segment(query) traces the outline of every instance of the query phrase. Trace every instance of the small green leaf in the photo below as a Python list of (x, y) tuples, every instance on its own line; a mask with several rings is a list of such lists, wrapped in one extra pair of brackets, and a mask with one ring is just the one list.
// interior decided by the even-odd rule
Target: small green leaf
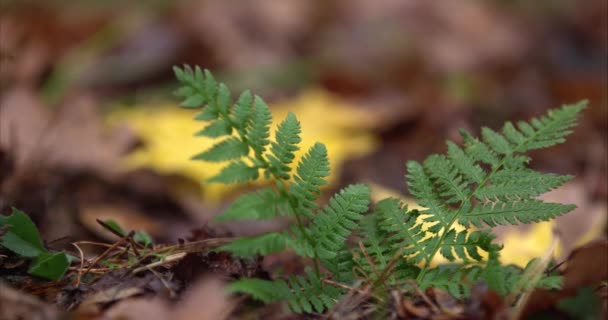
[(243, 257), (251, 257), (258, 254), (262, 255), (266, 255), (284, 250), (286, 247), (288, 240), (287, 236), (281, 233), (272, 232), (260, 236), (246, 237), (237, 239), (228, 244), (222, 246), (217, 249), (219, 251), (224, 251), (229, 252), (236, 256)]
[(195, 115), (194, 119), (198, 121), (205, 121), (214, 120), (218, 118), (219, 114), (218, 110), (211, 107), (212, 106), (206, 106), (201, 112), (196, 115)]
[(259, 175), (258, 168), (249, 166), (242, 161), (236, 161), (231, 163), (227, 166), (222, 169), (220, 173), (209, 179), (208, 182), (216, 182), (228, 184), (233, 183), (242, 183), (257, 179)]
[(218, 109), (225, 114), (227, 114), (229, 109), (231, 105), (231, 95), (229, 90), (226, 86), (226, 85), (222, 83), (220, 84), (219, 84), (217, 100), (216, 99)]
[(218, 90), (218, 85), (215, 79), (212, 74), (212, 73), (205, 69), (204, 71), (205, 79), (205, 90), (207, 94), (207, 96), (210, 100), (214, 98)]
[(252, 117), (251, 127), (249, 129), (247, 137), (249, 140), (253, 149), (259, 158), (266, 151), (266, 147), (269, 143), (270, 131), (270, 126), (272, 122), (272, 116), (268, 106), (266, 104), (259, 96), (254, 96), (254, 109)]
[(175, 66), (174, 65), (173, 70), (174, 72), (176, 77), (180, 82), (184, 82), (186, 79), (186, 75), (185, 77), (184, 71), (182, 71), (179, 67)]
[(18, 209), (13, 208), (11, 215), (7, 217), (0, 215), (0, 227), (7, 225), (8, 229), (0, 240), (0, 245), (10, 250), (23, 257), (35, 257), (42, 253), (48, 252), (43, 245), (38, 231), (35, 225), (27, 215)]
[(202, 136), (214, 138), (226, 135), (230, 135), (232, 131), (231, 125), (224, 120), (218, 119), (210, 124), (206, 127), (200, 131), (195, 134), (195, 136)]
[(289, 209), (288, 199), (282, 196), (269, 187), (257, 191), (244, 194), (235, 200), (229, 208), (220, 215), (215, 218), (216, 221), (221, 222), (233, 220), (262, 220), (271, 219), (277, 216), (278, 212), (287, 213)]
[(190, 96), (185, 100), (182, 102), (181, 106), (187, 108), (197, 108), (201, 106), (205, 101), (205, 98), (200, 94), (195, 94), (191, 96)]
[(103, 222), (114, 231), (123, 236), (127, 235), (127, 233), (116, 221), (111, 219), (108, 219)]
[(196, 160), (200, 160), (212, 162), (218, 162), (236, 159), (241, 157), (246, 156), (249, 150), (248, 145), (236, 138), (232, 137), (222, 141), (216, 144), (209, 149), (197, 155), (196, 155), (191, 159)]
[(233, 109), (234, 122), (237, 128), (246, 128), (248, 124), (252, 114), (253, 110), (253, 97), (250, 92), (246, 89), (241, 95), (238, 100)]
[(133, 240), (138, 243), (140, 243), (144, 245), (144, 247), (147, 247), (153, 244), (153, 240), (149, 234), (144, 231), (140, 230), (136, 231), (133, 237)]
[(178, 97), (182, 97), (183, 98), (188, 97), (194, 94), (194, 90), (193, 88), (188, 86), (184, 86), (174, 91), (174, 95)]
[(42, 253), (36, 257), (30, 266), (28, 273), (32, 275), (40, 277), (51, 280), (58, 280), (62, 278), (67, 270), (69, 266), (69, 262), (68, 258), (66, 254), (62, 252), (56, 253)]

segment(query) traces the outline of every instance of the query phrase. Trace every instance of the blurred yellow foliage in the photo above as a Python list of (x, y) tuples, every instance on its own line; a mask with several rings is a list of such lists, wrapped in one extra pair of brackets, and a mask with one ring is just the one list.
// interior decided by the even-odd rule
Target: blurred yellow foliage
[[(112, 112), (107, 118), (110, 125), (125, 123), (137, 133), (144, 145), (126, 157), (126, 169), (143, 168), (151, 168), (160, 173), (181, 175), (199, 181), (203, 181), (217, 174), (224, 164), (211, 163), (189, 160), (192, 156), (212, 146), (217, 141), (203, 137), (194, 137), (193, 134), (203, 128), (207, 124), (192, 120), (196, 112), (171, 105), (163, 106), (144, 106), (134, 109), (122, 109)], [(273, 137), (276, 126), (286, 117), (288, 111), (294, 112), (302, 125), (302, 138), (301, 149), (296, 156), (295, 165), (308, 148), (318, 141), (326, 144), (331, 166), (330, 184), (335, 183), (340, 175), (340, 169), (344, 160), (372, 152), (376, 146), (376, 140), (368, 131), (372, 121), (367, 113), (350, 105), (341, 99), (325, 91), (318, 89), (311, 89), (292, 99), (270, 105), (274, 120), (271, 129)], [(217, 202), (235, 187), (219, 184), (207, 184), (202, 187), (204, 198), (209, 201)]]
[(505, 264), (514, 264), (524, 268), (531, 259), (547, 255), (547, 251), (551, 250), (553, 241), (555, 241), (555, 249), (551, 256), (556, 257), (560, 255), (561, 248), (559, 238), (554, 234), (555, 222), (551, 221), (541, 222), (530, 225), (528, 229), (524, 229), (516, 227), (509, 227), (502, 237), (501, 241), (504, 245), (501, 255), (501, 261)]

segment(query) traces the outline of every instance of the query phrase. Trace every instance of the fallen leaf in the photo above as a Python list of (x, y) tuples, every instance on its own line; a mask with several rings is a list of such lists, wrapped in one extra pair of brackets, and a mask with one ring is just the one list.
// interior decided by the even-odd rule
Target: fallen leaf
[[(203, 124), (193, 120), (194, 113), (174, 106), (160, 106), (156, 108), (140, 108), (136, 110), (118, 110), (109, 115), (108, 124), (128, 123), (142, 139), (144, 145), (129, 155), (125, 161), (126, 170), (144, 167), (152, 168), (161, 173), (171, 175), (181, 175), (199, 181), (203, 181), (215, 175), (225, 164), (194, 161), (190, 160), (193, 155), (214, 145), (217, 141), (203, 137), (193, 137), (194, 133), (200, 130)], [(328, 180), (330, 184), (337, 182), (342, 164), (347, 159), (364, 155), (373, 151), (376, 147), (376, 139), (365, 129), (373, 126), (367, 112), (355, 108), (338, 98), (318, 89), (311, 89), (292, 99), (272, 105), (273, 121), (270, 132), (273, 132), (289, 111), (294, 111), (302, 125), (302, 138), (301, 149), (296, 155), (295, 163), (317, 140), (326, 144), (332, 173)], [(213, 184), (205, 184), (202, 190), (204, 198), (210, 201), (218, 201), (229, 192), (235, 190), (233, 185)]]
[(535, 290), (531, 295), (523, 309), (522, 316), (524, 318), (528, 315), (544, 310), (553, 306), (560, 300), (573, 295), (577, 292), (579, 288), (590, 286), (596, 286), (608, 278), (608, 241), (605, 238), (594, 241), (574, 250), (567, 258), (565, 268), (560, 273), (564, 279), (563, 287), (557, 291), (550, 291), (542, 289)]
[(69, 103), (61, 106), (55, 113), (51, 113), (47, 107), (42, 103), (38, 96), (29, 90), (19, 89), (11, 91), (0, 100), (0, 148), (14, 152), (13, 158), (17, 170), (25, 170), (28, 166), (63, 169), (67, 171), (89, 171), (110, 178), (117, 174), (121, 157), (133, 142), (132, 136), (124, 130), (117, 130), (109, 132), (102, 128), (102, 124), (95, 108), (95, 102), (89, 96), (73, 96)]
[[(235, 68), (274, 64), (287, 60), (296, 54), (295, 49), (297, 43), (313, 26), (310, 21), (314, 13), (312, 3), (293, 0), (285, 0), (278, 2), (270, 0), (254, 0), (245, 2), (233, 1), (189, 2), (185, 5), (179, 7), (178, 13), (180, 21), (196, 36), (195, 41), (200, 42), (211, 50), (214, 56), (223, 65)], [(251, 37), (253, 31), (256, 37)]]
[(159, 298), (145, 299), (147, 298), (134, 298), (132, 299), (127, 299), (119, 302), (104, 313), (101, 319), (116, 320), (134, 320), (138, 319), (153, 320), (176, 319), (171, 317), (171, 313), (168, 304), (163, 300)]
[[(554, 233), (555, 221), (547, 221), (533, 224), (524, 228), (517, 226), (508, 226), (501, 229), (508, 229), (498, 238), (505, 245), (500, 254), (500, 259), (503, 264), (513, 264), (523, 268), (531, 259), (542, 256), (551, 248), (552, 240), (557, 237)], [(555, 249), (551, 255), (554, 259), (561, 254), (561, 241), (556, 238)]]
[(150, 299), (140, 298), (123, 300), (105, 312), (103, 319), (129, 319), (162, 320), (166, 319), (185, 320), (217, 320), (226, 319), (230, 314), (234, 305), (223, 292), (225, 292), (223, 283), (217, 279), (213, 278), (206, 278), (198, 282), (190, 289), (183, 296), (179, 303), (172, 307), (164, 300), (156, 298)]
[(122, 300), (143, 293), (143, 289), (139, 287), (132, 287), (126, 286), (122, 283), (115, 286), (97, 292), (91, 295), (85, 300), (82, 302), (81, 307), (85, 308), (90, 305), (94, 305), (101, 304), (114, 301)]
[(195, 283), (193, 287), (186, 292), (181, 301), (174, 309), (172, 318), (180, 320), (219, 320), (228, 318), (232, 309), (234, 308), (234, 304), (229, 299), (225, 292), (224, 283), (216, 278), (206, 278)]
[(61, 318), (60, 313), (54, 306), (43, 302), (34, 297), (12, 288), (0, 282), (0, 319), (7, 320), (34, 319), (48, 320)]

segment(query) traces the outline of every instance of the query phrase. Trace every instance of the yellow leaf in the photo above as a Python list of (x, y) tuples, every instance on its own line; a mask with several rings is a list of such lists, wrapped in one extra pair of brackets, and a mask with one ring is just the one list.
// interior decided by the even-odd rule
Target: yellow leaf
[[(504, 247), (501, 253), (501, 262), (504, 264), (514, 264), (520, 267), (525, 267), (530, 260), (546, 255), (548, 251), (554, 251), (552, 254), (553, 257), (559, 256), (561, 249), (559, 239), (555, 236), (553, 231), (555, 225), (554, 221), (547, 221), (533, 224), (526, 230), (519, 226), (508, 226), (501, 239)], [(553, 242), (555, 242), (555, 250), (553, 250)]]
[[(196, 137), (192, 135), (206, 125), (205, 123), (192, 120), (196, 113), (173, 105), (149, 107), (150, 106), (127, 110), (123, 109), (112, 112), (108, 117), (108, 122), (114, 125), (125, 123), (133, 129), (143, 141), (143, 146), (126, 157), (125, 169), (150, 168), (163, 174), (184, 176), (199, 181), (203, 181), (215, 175), (225, 164), (210, 163), (190, 160), (193, 155), (210, 147), (217, 141), (203, 137)], [(367, 113), (354, 108), (337, 97), (319, 89), (311, 89), (292, 99), (271, 106), (273, 121), (271, 129), (273, 135), (277, 126), (285, 117), (288, 111), (293, 111), (301, 122), (302, 130), (302, 139), (301, 148), (294, 162), (294, 167), (308, 148), (318, 141), (326, 144), (330, 161), (332, 175), (328, 179), (330, 185), (337, 181), (342, 163), (347, 159), (367, 154), (376, 149), (376, 139), (366, 130), (371, 124)], [(206, 184), (201, 188), (203, 196), (206, 200), (214, 202), (221, 200), (227, 193), (234, 190), (234, 185)]]

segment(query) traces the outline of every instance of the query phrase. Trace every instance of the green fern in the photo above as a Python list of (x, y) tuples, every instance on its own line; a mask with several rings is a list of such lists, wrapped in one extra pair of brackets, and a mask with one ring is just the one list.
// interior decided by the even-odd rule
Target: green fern
[[(413, 162), (408, 163), (408, 184), (412, 193), (418, 200), (419, 204), (428, 208), (423, 213), (428, 221), (436, 223), (429, 229), (433, 245), (425, 247), (425, 264), (416, 280), (422, 280), (434, 256), (441, 251), (449, 258), (454, 257), (443, 247), (455, 234), (454, 224), (457, 222), (467, 227), (472, 224), (479, 227), (547, 221), (572, 210), (576, 206), (542, 202), (534, 197), (559, 186), (569, 180), (570, 176), (544, 175), (533, 171), (525, 167), (529, 159), (520, 153), (535, 149), (551, 146), (564, 141), (564, 136), (571, 132), (570, 128), (575, 125), (578, 113), (586, 106), (586, 101), (551, 111), (545, 116), (531, 121), (531, 126), (523, 121), (518, 124), (519, 130), (509, 123), (504, 126), (502, 134), (487, 128), (482, 129), (483, 142), (463, 131), (462, 135), (465, 142), (464, 151), (452, 143), (448, 142), (448, 156), (433, 155), (426, 159), (423, 165)], [(469, 239), (468, 230), (458, 233), (462, 239)], [(469, 248), (488, 249), (481, 245), (473, 244)], [(511, 179), (516, 177), (524, 177), (524, 179)], [(490, 166), (485, 171), (482, 166)], [(470, 254), (474, 251), (466, 251)]]
[[(461, 147), (448, 140), (446, 155), (431, 155), (422, 163), (411, 161), (407, 163), (407, 183), (410, 192), (425, 210), (410, 210), (397, 199), (385, 199), (376, 203), (372, 212), (368, 214), (370, 191), (365, 185), (351, 185), (338, 192), (320, 209), (317, 202), (330, 171), (326, 147), (318, 142), (310, 148), (293, 170), (294, 153), (299, 150), (301, 127), (296, 115), (289, 113), (271, 137), (270, 126), (273, 118), (268, 107), (261, 98), (245, 90), (233, 104), (229, 88), (215, 80), (210, 71), (187, 67), (174, 69), (181, 86), (175, 93), (183, 99), (182, 106), (201, 110), (193, 119), (208, 122), (196, 135), (220, 139), (214, 146), (194, 156), (195, 160), (226, 163), (222, 170), (208, 182), (243, 183), (258, 180), (262, 173), (273, 185), (240, 197), (216, 220), (266, 220), (281, 216), (291, 217), (295, 222), (285, 230), (252, 237), (240, 238), (218, 249), (243, 257), (269, 254), (289, 249), (304, 258), (310, 258), (314, 268), (301, 275), (275, 280), (241, 279), (231, 284), (230, 291), (248, 294), (266, 303), (285, 301), (294, 312), (322, 312), (333, 306), (340, 298), (346, 287), (362, 281), (373, 286), (375, 290), (414, 282), (419, 288), (436, 287), (446, 290), (456, 297), (466, 296), (472, 283), (484, 281), (494, 290), (505, 295), (516, 290), (524, 270), (500, 264), (500, 246), (488, 230), (496, 225), (527, 223), (550, 220), (574, 209), (573, 205), (543, 202), (536, 197), (560, 186), (573, 177), (537, 172), (526, 167), (531, 159), (523, 153), (564, 142), (586, 102), (564, 106), (530, 122), (506, 123), (500, 133), (486, 127), (481, 130), (481, 140), (464, 131), (460, 132), (465, 144)], [(548, 276), (540, 279), (536, 286), (555, 287), (560, 282), (558, 277)], [(431, 267), (431, 262), (438, 253), (451, 261), (449, 265)], [(463, 225), (465, 230), (456, 230), (456, 223)], [(473, 225), (481, 230), (470, 230)]]
[(248, 278), (239, 280), (232, 283), (229, 287), (229, 291), (247, 293), (253, 297), (266, 303), (281, 301), (287, 302), (292, 310), (298, 313), (306, 312), (310, 313), (314, 311), (321, 312), (332, 307), (341, 295), (343, 290), (335, 287), (325, 286), (316, 275), (308, 269), (305, 276), (292, 276), (287, 280), (280, 279), (272, 281)]

